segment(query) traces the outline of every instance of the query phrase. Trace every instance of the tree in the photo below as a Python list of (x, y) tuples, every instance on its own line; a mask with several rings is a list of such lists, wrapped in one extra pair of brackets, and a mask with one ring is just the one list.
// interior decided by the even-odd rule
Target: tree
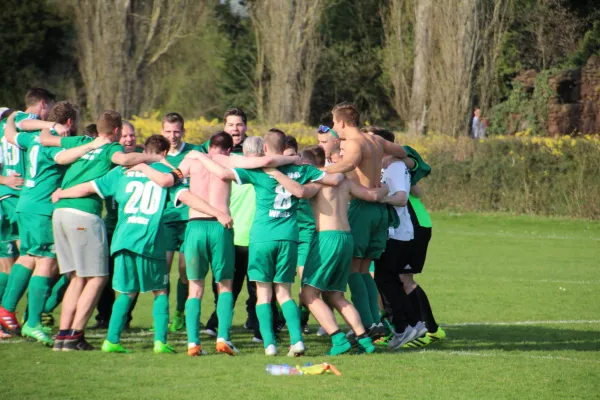
[(141, 0), (137, 1), (123, 0), (71, 0), (77, 32), (78, 56), (78, 65), (86, 90), (88, 110), (94, 117), (106, 109), (118, 110), (124, 117), (129, 117), (140, 112), (143, 102), (143, 92), (152, 67), (168, 53), (178, 41), (191, 32), (205, 4), (205, 0)]
[[(409, 126), (409, 132), (416, 134), (423, 131), (427, 112), (427, 105), (426, 107), (428, 84), (428, 77), (427, 72), (430, 65), (431, 30), (432, 26), (432, 0), (417, 0), (415, 4), (414, 47), (414, 63), (410, 103)], [(436, 1), (436, 9), (439, 7)], [(441, 23), (443, 21), (435, 21)]]

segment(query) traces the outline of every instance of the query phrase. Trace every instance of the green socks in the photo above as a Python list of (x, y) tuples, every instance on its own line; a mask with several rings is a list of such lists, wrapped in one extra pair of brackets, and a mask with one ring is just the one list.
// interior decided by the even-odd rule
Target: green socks
[(11, 270), (6, 288), (1, 303), (2, 307), (11, 312), (15, 311), (17, 304), (23, 295), (27, 287), (33, 271), (20, 264), (14, 264)]
[(361, 274), (367, 290), (368, 294), (369, 304), (372, 316), (374, 323), (378, 323), (380, 321), (379, 304), (379, 295), (377, 287), (375, 282), (370, 273)]
[(201, 310), (201, 303), (200, 299), (196, 298), (189, 298), (185, 304), (185, 316), (188, 339), (188, 343), (200, 344), (199, 327), (200, 316)]
[(328, 355), (334, 356), (342, 354), (348, 352), (352, 347), (345, 334), (339, 331), (331, 336), (332, 346), (330, 350)]
[(61, 276), (59, 280), (55, 283), (51, 290), (50, 295), (46, 301), (43, 311), (45, 313), (52, 313), (57, 306), (61, 303), (65, 292), (69, 284), (69, 280), (66, 274)]
[(0, 300), (1, 300), (4, 294), (5, 290), (7, 286), (9, 276), (7, 273), (1, 272), (0, 273)]
[(188, 297), (189, 284), (183, 284), (179, 278), (177, 282), (176, 305), (176, 311), (184, 312), (186, 305), (186, 301)]
[(218, 319), (218, 337), (229, 341), (233, 315), (234, 311), (234, 298), (232, 292), (221, 292), (218, 297), (217, 307), (216, 311)]
[[(163, 343), (167, 343), (167, 336), (169, 320), (169, 308), (168, 297), (165, 293), (154, 297), (153, 308), (153, 315), (155, 331), (154, 340), (156, 341), (160, 341)], [(127, 310), (129, 311), (130, 306)]]
[(28, 310), (27, 325), (32, 328), (36, 327), (37, 325), (41, 323), (41, 315), (48, 295), (50, 291), (50, 286), (51, 278), (40, 276), (33, 276), (30, 281), (28, 288)]
[(262, 304), (256, 304), (256, 310), (257, 318), (259, 322), (259, 328), (261, 335), (263, 339), (264, 348), (266, 348), (271, 344), (275, 345), (276, 343), (275, 336), (273, 330), (273, 317), (270, 303), (264, 303)]
[(374, 323), (369, 302), (368, 292), (364, 281), (359, 271), (349, 274), (348, 283), (351, 293), (351, 300), (358, 312), (365, 329), (369, 329), (372, 325)]
[(117, 298), (113, 305), (111, 317), (109, 323), (107, 339), (110, 343), (115, 344), (119, 343), (121, 334), (125, 327), (127, 320), (127, 315), (133, 299), (126, 294), (120, 294)]
[(281, 305), (281, 309), (287, 324), (288, 329), (290, 337), (290, 341), (292, 345), (298, 342), (303, 340), (302, 335), (302, 330), (300, 322), (300, 313), (299, 309), (294, 301), (290, 299)]

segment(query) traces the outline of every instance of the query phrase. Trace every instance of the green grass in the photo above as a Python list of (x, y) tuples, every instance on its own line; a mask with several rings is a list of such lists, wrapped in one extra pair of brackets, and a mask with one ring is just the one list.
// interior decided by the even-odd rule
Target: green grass
[[(134, 352), (128, 355), (104, 354), (100, 352), (55, 353), (32, 342), (0, 342), (0, 360), (3, 371), (1, 398), (37, 399), (42, 398), (151, 398), (155, 399), (240, 398), (300, 399), (351, 398), (488, 398), (493, 399), (598, 398), (600, 371), (600, 223), (595, 222), (500, 215), (467, 215), (433, 214), (434, 230), (425, 272), (418, 280), (428, 294), (438, 321), (445, 327), (449, 339), (421, 351), (391, 352), (384, 351), (368, 356), (349, 355), (336, 358), (321, 356), (328, 350), (328, 339), (307, 335), (308, 356), (299, 362), (331, 362), (343, 372), (343, 377), (327, 376), (276, 377), (264, 374), (266, 363), (294, 362), (286, 357), (266, 359), (261, 346), (251, 343), (251, 335), (243, 330), (245, 294), (241, 297), (236, 308), (233, 340), (243, 354), (236, 358), (215, 354), (213, 339), (202, 337), (209, 356), (192, 359), (185, 355), (185, 334), (176, 334), (169, 337), (181, 354), (159, 356), (152, 353), (152, 337), (146, 330), (151, 324), (151, 295), (142, 296), (134, 313), (133, 331), (124, 336), (123, 344)], [(214, 308), (210, 292), (203, 301), (202, 322), (206, 320)], [(98, 332), (91, 341), (100, 346), (105, 332)], [(317, 327), (311, 318), (313, 333)]]

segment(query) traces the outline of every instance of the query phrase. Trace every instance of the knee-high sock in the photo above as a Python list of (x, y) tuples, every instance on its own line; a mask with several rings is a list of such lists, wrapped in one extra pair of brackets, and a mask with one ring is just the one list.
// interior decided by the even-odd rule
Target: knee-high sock
[(232, 292), (222, 292), (218, 297), (217, 308), (216, 312), (218, 317), (218, 337), (229, 341), (233, 315), (234, 311), (234, 297)]
[[(165, 294), (160, 294), (162, 295), (155, 296), (153, 304), (153, 315), (155, 331), (154, 340), (156, 341), (158, 340), (166, 344), (167, 339), (167, 335), (169, 319), (169, 311), (168, 296)], [(131, 305), (127, 308), (127, 313), (129, 310)]]
[(186, 302), (185, 307), (185, 311), (186, 327), (188, 338), (188, 343), (193, 344), (199, 345), (200, 343), (199, 329), (201, 309), (201, 300), (198, 298), (189, 298)]
[(28, 288), (28, 312), (27, 325), (30, 327), (34, 327), (40, 323), (41, 323), (41, 315), (43, 311), (44, 305), (50, 292), (50, 286), (51, 278), (40, 276), (33, 276), (30, 280)]
[(265, 348), (272, 344), (276, 344), (275, 336), (273, 332), (273, 316), (270, 303), (265, 303), (263, 304), (257, 304), (256, 306), (257, 320), (258, 318), (260, 332), (263, 339), (263, 343)]
[(0, 302), (4, 294), (8, 281), (9, 276), (7, 273), (1, 272), (0, 273)]
[(46, 313), (51, 313), (62, 301), (65, 292), (69, 284), (69, 280), (66, 274), (61, 276), (59, 280), (53, 285), (51, 290), (50, 295), (46, 301), (43, 312)]
[(22, 297), (29, 283), (33, 271), (20, 264), (14, 264), (11, 270), (8, 281), (1, 304), (3, 308), (11, 312), (14, 312), (19, 301)]
[(374, 323), (378, 323), (380, 320), (379, 304), (378, 300), (379, 298), (379, 294), (376, 283), (370, 273), (361, 274), (367, 290), (368, 294), (369, 304), (372, 316)]
[(188, 296), (189, 284), (185, 284), (181, 282), (182, 281), (178, 279), (177, 283), (176, 306), (176, 311), (183, 312), (185, 309), (186, 300)]
[(418, 285), (417, 285), (416, 289), (412, 292), (416, 292), (416, 297), (417, 295), (419, 301), (420, 307), (421, 318), (428, 328), (429, 332), (434, 333), (438, 330), (438, 325), (433, 315), (431, 307), (427, 296), (424, 290)]
[(362, 323), (367, 330), (374, 323), (369, 303), (368, 293), (363, 278), (359, 272), (355, 272), (350, 274), (348, 281), (348, 283), (351, 293), (351, 300), (360, 315)]
[(119, 343), (121, 334), (126, 324), (127, 316), (132, 300), (127, 294), (120, 294), (114, 303), (108, 329), (107, 340), (114, 344)]
[(298, 342), (303, 340), (302, 335), (302, 330), (300, 322), (300, 314), (299, 309), (294, 300), (290, 299), (281, 305), (281, 309), (286, 321), (290, 337), (290, 341), (292, 345)]

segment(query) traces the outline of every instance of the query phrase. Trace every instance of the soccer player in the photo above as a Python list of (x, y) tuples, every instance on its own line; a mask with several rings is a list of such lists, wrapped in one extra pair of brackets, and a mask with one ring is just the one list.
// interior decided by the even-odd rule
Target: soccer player
[[(167, 200), (177, 205), (179, 201), (186, 202), (189, 206), (198, 208), (204, 212), (218, 217), (220, 222), (230, 226), (231, 222), (230, 218), (189, 193), (184, 185), (177, 185), (168, 190), (162, 188), (147, 177), (148, 167), (163, 172), (170, 172), (170, 168), (161, 163), (155, 163), (150, 166), (140, 165), (128, 170), (122, 167), (116, 167), (103, 177), (62, 190), (58, 190), (53, 196), (54, 201), (67, 198), (80, 198), (95, 193), (102, 197), (113, 196), (119, 205), (119, 217), (110, 251), (115, 256), (115, 269), (112, 287), (120, 294), (114, 304), (107, 337), (102, 346), (102, 352), (128, 353), (120, 344), (120, 336), (127, 322), (127, 315), (134, 297), (139, 292), (153, 291), (154, 297), (153, 313), (155, 330), (154, 353), (174, 353), (174, 349), (167, 344), (169, 312), (166, 290), (169, 281), (164, 236), (164, 226), (161, 222)], [(145, 144), (145, 154), (165, 156), (171, 144), (160, 134), (149, 137)]]
[[(360, 316), (350, 302), (344, 298), (352, 259), (353, 241), (347, 217), (348, 204), (351, 196), (372, 202), (380, 201), (389, 191), (386, 186), (376, 189), (368, 189), (349, 179), (344, 179), (340, 185), (333, 187), (327, 187), (313, 183), (303, 186), (275, 169), (267, 172), (296, 197), (303, 198), (314, 198), (311, 202), (315, 214), (316, 232), (310, 247), (302, 278), (301, 298), (331, 338), (332, 347), (328, 355), (338, 355), (348, 352), (352, 347), (345, 334), (340, 331), (333, 313), (328, 304), (337, 310), (357, 335), (359, 351), (372, 353), (375, 349), (361, 322)], [(316, 167), (324, 167), (324, 159), (321, 164)], [(321, 298), (322, 293), (327, 304)]]
[[(352, 301), (359, 313), (364, 326), (370, 329), (370, 336), (376, 339), (386, 334), (388, 330), (380, 323), (377, 286), (369, 272), (369, 267), (372, 259), (378, 259), (385, 248), (390, 221), (386, 204), (372, 203), (355, 198), (350, 201), (348, 216), (354, 242), (354, 249), (351, 270), (348, 282), (352, 296)], [(372, 136), (359, 131), (359, 112), (354, 104), (342, 103), (335, 106), (332, 111), (335, 131), (343, 142), (344, 151), (342, 160), (325, 168), (328, 173), (341, 172), (367, 188), (375, 188), (380, 184), (382, 161), (384, 153), (406, 159), (407, 154), (402, 146), (391, 143), (378, 136)]]
[(286, 144), (284, 152), (283, 155), (293, 156), (298, 154), (298, 144), (296, 140), (293, 136), (286, 136)]
[[(297, 251), (298, 231), (296, 217), (296, 211), (298, 200), (262, 170), (230, 169), (221, 168), (223, 176), (227, 179), (235, 180), (240, 184), (250, 183), (255, 187), (257, 208), (250, 234), (249, 261), (248, 272), (250, 280), (257, 283), (257, 301), (256, 310), (266, 355), (273, 356), (278, 354), (272, 324), (273, 319), (271, 303), (274, 288), (277, 300), (280, 305), (288, 327), (291, 345), (287, 356), (301, 356), (305, 351), (298, 307), (291, 296), (291, 285), (294, 281), (297, 259)], [(311, 166), (287, 165), (279, 169), (299, 182), (319, 181), (328, 185), (337, 185), (343, 178), (342, 174), (328, 175)], [(285, 134), (277, 130), (273, 130), (266, 133), (264, 140), (265, 155), (282, 155), (285, 147)], [(203, 160), (206, 167), (218, 164)]]
[(338, 134), (333, 130), (325, 126), (321, 125), (318, 130), (317, 138), (319, 146), (322, 147), (325, 152), (326, 162), (325, 166), (327, 166), (335, 162), (333, 159), (333, 152), (337, 145), (339, 146), (340, 139)]
[[(176, 289), (176, 311), (170, 326), (171, 332), (182, 331), (185, 325), (185, 305), (189, 289), (186, 273), (185, 257), (182, 251), (189, 211), (187, 207), (175, 208), (171, 202), (169, 202), (163, 218), (166, 231), (164, 236), (167, 241), (167, 264), (170, 270), (173, 260), (175, 252), (179, 252), (178, 262), (179, 276)], [(162, 122), (162, 135), (169, 140), (171, 147), (166, 159), (173, 166), (177, 168), (189, 152), (193, 150), (204, 151), (200, 148), (184, 141), (185, 133), (184, 119), (179, 113), (171, 112), (164, 116)]]
[[(22, 328), (22, 335), (32, 338), (50, 347), (53, 343), (41, 326), (41, 316), (44, 310), (46, 299), (50, 294), (52, 281), (58, 274), (52, 227), (52, 215), (54, 207), (50, 199), (52, 194), (60, 185), (67, 165), (71, 164), (88, 153), (108, 143), (108, 139), (101, 138), (78, 147), (66, 150), (56, 147), (43, 147), (39, 141), (39, 132), (29, 133), (17, 133), (13, 114), (8, 120), (5, 129), (5, 136), (8, 142), (18, 147), (21, 151), (25, 151), (29, 164), (26, 170), (25, 181), (16, 210), (21, 242), (20, 249), (20, 256), (17, 260), (18, 265), (27, 265), (32, 258), (34, 263), (33, 274), (29, 283), (27, 321)], [(48, 120), (69, 127), (72, 134), (77, 130), (77, 108), (69, 102), (59, 102), (53, 107), (48, 116)]]
[[(96, 324), (90, 329), (107, 329), (115, 299), (115, 292), (110, 284), (107, 284), (104, 288), (99, 299), (97, 307)], [(108, 248), (110, 248), (114, 232), (118, 218), (118, 206), (113, 196), (106, 196), (104, 199), (104, 205), (106, 212), (104, 219), (107, 235)], [(136, 133), (134, 127), (129, 121), (123, 120), (123, 127), (121, 136), (119, 142), (123, 147), (125, 154), (134, 152), (141, 153), (144, 151), (137, 147)], [(114, 257), (110, 256), (108, 260), (109, 272), (109, 282), (112, 278), (114, 270)], [(128, 316), (127, 325), (129, 325), (132, 319), (132, 311), (135, 306), (137, 299), (136, 295), (129, 311)], [(87, 128), (93, 125), (95, 131), (95, 124), (86, 127), (86, 135), (94, 138), (94, 136), (87, 134)]]
[[(104, 222), (100, 217), (102, 210), (102, 200), (96, 193), (82, 198), (62, 199), (56, 203), (53, 215), (53, 231), (60, 272), (70, 276), (70, 282), (63, 299), (59, 332), (55, 339), (54, 347), (55, 351), (90, 350), (94, 348), (85, 340), (84, 330), (103, 288), (107, 281), (108, 269), (108, 249)], [(122, 147), (118, 142), (122, 127), (121, 115), (114, 111), (104, 111), (97, 121), (97, 129), (100, 137), (106, 137), (110, 143), (90, 152), (70, 166), (65, 174), (61, 189), (67, 189), (73, 186), (96, 179), (106, 174), (114, 164), (130, 166), (145, 162), (153, 162), (163, 160), (163, 156), (156, 154), (125, 154)], [(88, 137), (67, 137), (61, 138), (41, 133), (40, 140), (43, 145), (53, 147), (73, 148), (96, 140)]]

